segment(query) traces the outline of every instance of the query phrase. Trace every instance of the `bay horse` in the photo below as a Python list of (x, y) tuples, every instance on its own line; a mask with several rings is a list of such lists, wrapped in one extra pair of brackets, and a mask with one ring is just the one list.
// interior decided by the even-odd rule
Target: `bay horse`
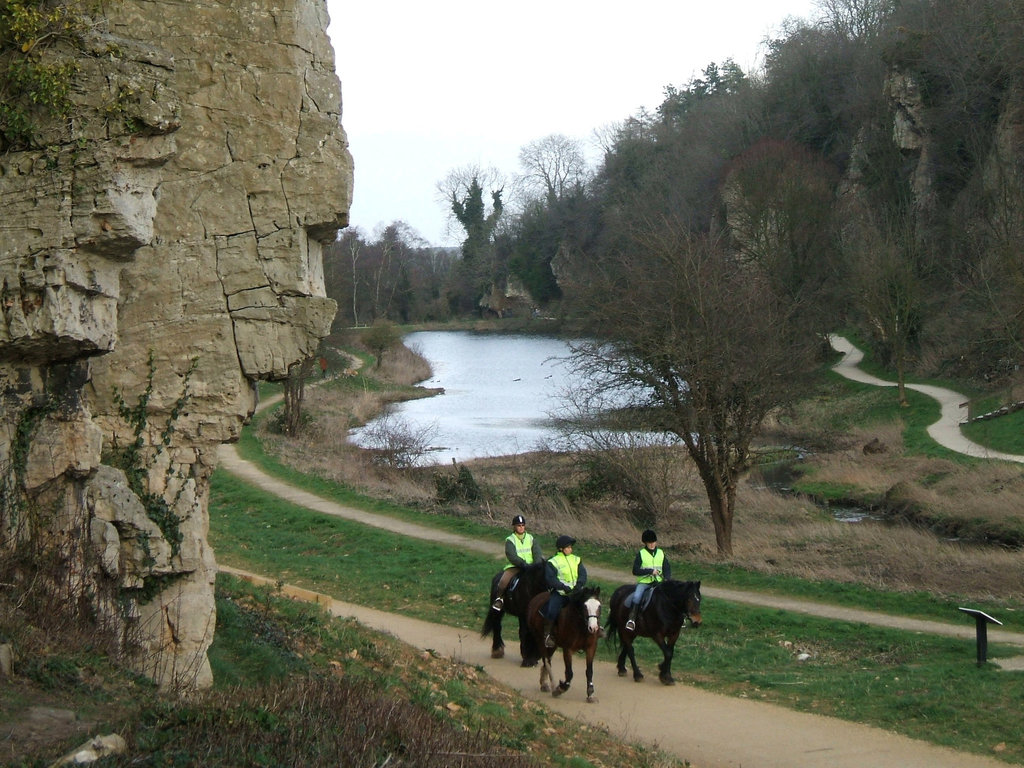
[(545, 563), (541, 561), (520, 569), (520, 573), (514, 577), (505, 592), (502, 611), (492, 610), (492, 605), (497, 596), (497, 584), (504, 571), (499, 571), (492, 579), (486, 617), (481, 632), (481, 637), (492, 636), (491, 658), (499, 659), (504, 657), (504, 644), (502, 636), (502, 621), (505, 614), (515, 616), (519, 623), (520, 650), (523, 667), (535, 667), (540, 658), (539, 649), (527, 625), (527, 609), (532, 598), (539, 593), (547, 590), (545, 582)]
[[(598, 640), (601, 635), (600, 620), (600, 587), (585, 587), (577, 593), (571, 594), (558, 616), (552, 630), (556, 648), (545, 648), (544, 643), (544, 619), (540, 612), (546, 605), (550, 597), (549, 591), (537, 595), (530, 601), (528, 621), (535, 642), (541, 653), (542, 667), (540, 677), (540, 689), (557, 697), (568, 690), (573, 679), (572, 654), (583, 649), (586, 658), (587, 702), (594, 702), (593, 665)], [(557, 647), (562, 648), (565, 670), (565, 678), (554, 688), (551, 670), (551, 659)]]
[(620, 677), (626, 675), (625, 660), (628, 655), (633, 672), (634, 681), (639, 682), (644, 678), (636, 662), (633, 645), (636, 637), (650, 637), (663, 652), (663, 660), (659, 666), (659, 680), (666, 685), (674, 685), (671, 669), (675, 643), (686, 620), (695, 628), (700, 626), (702, 620), (700, 610), (700, 581), (686, 581), (668, 580), (649, 588), (643, 599), (644, 604), (638, 612), (635, 630), (630, 630), (625, 627), (631, 609), (625, 605), (626, 598), (634, 592), (635, 584), (622, 585), (613, 592), (606, 627), (609, 631), (608, 642), (621, 642), (622, 649), (617, 658), (617, 669)]

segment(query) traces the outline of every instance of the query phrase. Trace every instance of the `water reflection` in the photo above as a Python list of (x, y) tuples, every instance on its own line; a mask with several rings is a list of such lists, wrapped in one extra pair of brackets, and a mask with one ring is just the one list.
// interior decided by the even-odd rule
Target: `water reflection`
[[(569, 342), (555, 338), (521, 335), (501, 335), (451, 331), (411, 333), (404, 342), (429, 360), (434, 377), (420, 384), (431, 387), (444, 387), (443, 395), (396, 404), (390, 411), (392, 420), (416, 433), (432, 428), (431, 447), (425, 463), (443, 464), (490, 456), (508, 455), (538, 449), (556, 437), (549, 413), (559, 409), (561, 394), (571, 385), (573, 376), (564, 361), (571, 353)], [(353, 433), (353, 442), (367, 447), (365, 431), (372, 431), (373, 423)]]

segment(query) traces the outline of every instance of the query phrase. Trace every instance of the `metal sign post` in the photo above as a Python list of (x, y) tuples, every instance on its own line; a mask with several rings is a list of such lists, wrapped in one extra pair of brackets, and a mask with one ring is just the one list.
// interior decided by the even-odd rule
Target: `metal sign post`
[(974, 617), (976, 624), (977, 646), (977, 665), (981, 666), (986, 662), (987, 656), (987, 623), (993, 623), (1002, 626), (1002, 622), (979, 610), (975, 609), (960, 607), (959, 610)]

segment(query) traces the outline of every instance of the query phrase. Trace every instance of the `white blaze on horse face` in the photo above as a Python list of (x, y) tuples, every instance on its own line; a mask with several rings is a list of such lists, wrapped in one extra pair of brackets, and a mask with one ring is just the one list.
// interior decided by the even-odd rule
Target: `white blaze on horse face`
[(585, 606), (587, 614), (587, 625), (589, 633), (596, 633), (599, 629), (599, 621), (600, 601), (595, 598), (590, 598), (585, 601)]

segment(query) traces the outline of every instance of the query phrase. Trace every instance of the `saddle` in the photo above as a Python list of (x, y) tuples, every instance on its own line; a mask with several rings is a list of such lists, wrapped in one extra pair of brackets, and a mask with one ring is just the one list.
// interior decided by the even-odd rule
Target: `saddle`
[[(640, 601), (639, 610), (645, 610), (649, 605), (653, 597), (654, 592), (658, 585), (654, 585), (644, 591)], [(633, 593), (630, 593), (623, 602), (624, 608), (631, 608), (633, 604)]]

